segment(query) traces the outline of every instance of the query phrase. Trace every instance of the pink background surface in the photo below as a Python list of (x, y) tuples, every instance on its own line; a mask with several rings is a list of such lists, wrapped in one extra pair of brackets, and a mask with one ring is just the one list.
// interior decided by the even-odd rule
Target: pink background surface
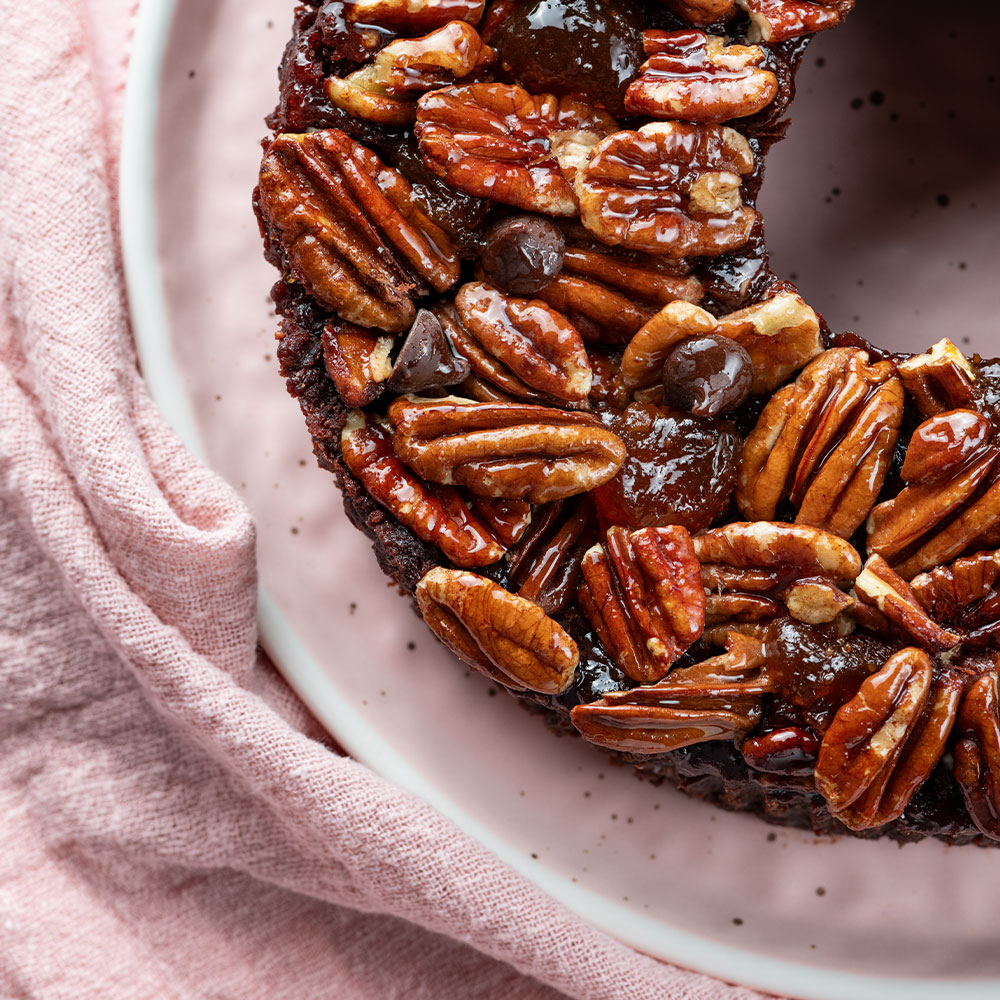
[[(262, 580), (300, 637), (322, 663), (343, 699), (450, 801), (459, 803), (544, 875), (584, 889), (652, 928), (681, 928), (720, 944), (821, 967), (906, 976), (999, 976), (995, 901), (980, 886), (1000, 873), (1000, 852), (950, 850), (932, 842), (901, 849), (887, 843), (817, 840), (801, 832), (777, 831), (750, 817), (729, 815), (636, 780), (578, 741), (558, 740), (480, 677), (451, 662), (380, 574), (365, 539), (345, 521), (333, 483), (316, 470), (296, 406), (284, 394), (274, 358), (274, 321), (266, 294), (275, 275), (260, 259), (259, 240), (249, 206), (264, 112), (274, 103), (276, 66), (287, 31), (290, 5), (284, 0), (223, 0), (211, 5), (182, 0), (164, 71), (158, 186), (164, 275), (176, 353), (211, 463), (237, 487), (257, 517)], [(803, 294), (833, 325), (900, 349), (923, 349), (946, 334), (970, 350), (997, 353), (995, 317), (1000, 311), (1000, 284), (990, 277), (995, 268), (997, 130), (982, 128), (976, 109), (992, 115), (998, 87), (986, 79), (995, 29), (928, 39), (918, 15), (912, 37), (901, 36), (890, 11), (874, 5), (808, 51), (790, 137), (771, 157), (762, 201), (777, 270), (796, 276)]]

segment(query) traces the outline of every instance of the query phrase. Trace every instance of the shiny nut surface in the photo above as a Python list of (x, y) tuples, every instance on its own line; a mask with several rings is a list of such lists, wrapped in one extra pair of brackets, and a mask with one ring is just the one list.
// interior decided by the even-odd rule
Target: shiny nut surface
[(416, 313), (412, 299), (432, 288), (442, 292), (457, 280), (460, 266), (449, 238), (418, 204), (407, 181), (366, 148), (339, 131), (331, 129), (301, 135), (283, 134), (274, 139), (266, 150), (260, 172), (260, 206), (263, 217), (282, 248), (293, 276), (304, 282), (318, 300), (349, 322), (396, 333), (408, 329)]
[(774, 72), (762, 67), (766, 54), (760, 47), (728, 44), (723, 38), (695, 30), (681, 31), (646, 31), (643, 37), (645, 50), (649, 58), (642, 68), (640, 77), (631, 84), (626, 95), (626, 109), (633, 114), (644, 114), (652, 117), (697, 122), (719, 123), (757, 113), (773, 101), (779, 90)]
[(811, 2), (807, 0), (735, 0), (748, 14), (750, 19), (749, 40), (775, 43), (828, 29), (837, 26), (854, 6), (854, 0), (835, 0), (831, 2)]
[(416, 133), (426, 165), (449, 184), (468, 193), (524, 209), (556, 216), (576, 215), (578, 203), (573, 188), (575, 173), (597, 143), (618, 126), (608, 114), (573, 98), (531, 94), (516, 85), (485, 83), (443, 89), (426, 94), (418, 103)]
[(564, 691), (572, 682), (579, 657), (577, 646), (564, 630), (533, 602), (509, 593), (494, 582), (470, 572), (438, 567), (428, 572), (417, 585), (416, 598), (425, 621), (438, 637), (461, 658), (493, 679), (509, 687), (553, 695)]
[(745, 244), (757, 214), (741, 200), (742, 176), (754, 170), (754, 156), (746, 139), (729, 127), (658, 121), (635, 130), (615, 133), (596, 146), (579, 175), (577, 187), (583, 224), (605, 243), (661, 254), (673, 258), (715, 255)]
[(591, 415), (511, 402), (481, 403), (452, 397), (429, 400), (402, 396), (389, 407), (389, 417), (395, 429), (394, 447), (399, 458), (430, 482), (464, 485), (479, 495), (543, 503), (583, 493), (613, 477), (625, 460), (625, 447)]

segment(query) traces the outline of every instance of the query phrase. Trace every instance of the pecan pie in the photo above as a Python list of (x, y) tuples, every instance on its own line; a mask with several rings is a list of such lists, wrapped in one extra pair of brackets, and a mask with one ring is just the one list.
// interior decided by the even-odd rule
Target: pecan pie
[(756, 201), (767, 150), (783, 134), (797, 67), (811, 36), (845, 19), (854, 0), (309, 0), (296, 7), (254, 202), (276, 283), (281, 371), (304, 413), (319, 464), (337, 478), (350, 519), (373, 539), (376, 558), (447, 647), (551, 721), (630, 763), (642, 774), (723, 806), (819, 832), (995, 845), (1000, 832), (1000, 362), (965, 356), (949, 339), (897, 356), (830, 328), (792, 284), (771, 273)]

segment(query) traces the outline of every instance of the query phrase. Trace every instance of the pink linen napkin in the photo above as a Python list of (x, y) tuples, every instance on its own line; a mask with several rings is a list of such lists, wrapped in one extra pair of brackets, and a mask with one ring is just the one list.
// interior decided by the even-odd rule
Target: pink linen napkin
[(0, 566), (0, 996), (49, 1000), (169, 998), (436, 998), (713, 998), (749, 999), (760, 995), (656, 962), (595, 931), (511, 871), (422, 803), (339, 754), (256, 647), (254, 525), (235, 493), (188, 454), (161, 420), (136, 367), (123, 294), (113, 181), (131, 2), (124, 0), (1, 1), (0, 109), (5, 137), (0, 153)]

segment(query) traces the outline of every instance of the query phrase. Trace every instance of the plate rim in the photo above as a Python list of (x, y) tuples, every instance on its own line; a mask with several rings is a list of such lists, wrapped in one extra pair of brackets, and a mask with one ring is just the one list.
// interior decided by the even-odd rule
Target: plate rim
[[(303, 644), (261, 582), (258, 588), (258, 636), (286, 681), (325, 727), (356, 760), (426, 803), (535, 886), (610, 937), (642, 953), (721, 980), (805, 1000), (938, 1000), (945, 994), (966, 1000), (996, 1000), (1000, 979), (906, 978), (863, 975), (758, 954), (645, 917), (534, 863), (528, 864), (522, 853), (486, 827), (398, 753), (381, 744), (377, 731), (337, 696), (337, 686)], [(126, 294), (140, 368), (160, 413), (189, 450), (208, 467), (197, 422), (173, 356), (171, 334), (158, 251), (158, 220), (156, 208), (156, 137), (159, 118), (161, 74), (178, 0), (142, 0), (136, 18), (124, 100), (119, 169), (119, 220)]]

